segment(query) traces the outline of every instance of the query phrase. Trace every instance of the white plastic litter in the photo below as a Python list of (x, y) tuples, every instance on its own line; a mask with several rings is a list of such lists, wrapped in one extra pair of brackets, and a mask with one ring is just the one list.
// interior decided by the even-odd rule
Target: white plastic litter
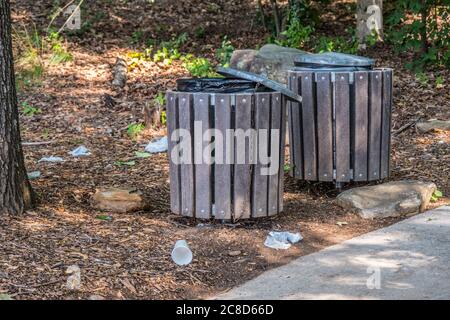
[(87, 156), (91, 155), (91, 154), (88, 149), (84, 146), (82, 145), (71, 151), (68, 153), (70, 154), (74, 157)]
[(51, 157), (44, 157), (39, 160), (38, 163), (43, 162), (64, 162), (63, 158), (59, 157), (49, 156)]
[(271, 231), (267, 237), (264, 244), (266, 246), (275, 249), (280, 249), (284, 250), (290, 248), (292, 243), (293, 244), (294, 244), (302, 240), (303, 238), (300, 233), (283, 232), (279, 232)]
[(28, 179), (32, 180), (37, 179), (41, 176), (41, 172), (39, 171), (35, 171), (31, 172), (28, 172)]
[(69, 275), (66, 281), (66, 288), (69, 290), (79, 290), (81, 286), (81, 271), (78, 265), (72, 265), (67, 268), (66, 273), (67, 274)]
[(187, 240), (178, 240), (175, 244), (171, 254), (172, 260), (178, 265), (182, 266), (190, 264), (192, 261), (193, 255), (186, 241)]
[(145, 151), (151, 153), (157, 153), (166, 152), (168, 149), (168, 140), (166, 136), (154, 141), (151, 142), (145, 147)]

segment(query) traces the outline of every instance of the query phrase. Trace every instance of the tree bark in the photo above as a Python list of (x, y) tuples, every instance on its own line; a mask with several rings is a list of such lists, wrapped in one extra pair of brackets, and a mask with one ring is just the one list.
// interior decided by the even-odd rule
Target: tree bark
[(422, 3), (421, 16), (421, 20), (422, 24), (420, 34), (421, 32), (422, 52), (424, 54), (428, 53), (428, 46), (427, 33), (427, 29), (428, 25), (427, 24), (427, 20), (429, 13), (429, 9), (430, 9), (429, 5), (426, 0), (422, 0), (421, 5)]
[(280, 12), (278, 5), (277, 0), (271, 0), (272, 6), (273, 7), (274, 21), (276, 30), (276, 34), (278, 38), (279, 37), (282, 31), (282, 24)]
[(13, 61), (11, 33), (11, 26), (10, 5), (9, 0), (0, 0), (0, 214), (20, 214), (33, 205), (34, 201), (34, 196), (27, 175), (25, 168), (20, 135), (18, 110)]

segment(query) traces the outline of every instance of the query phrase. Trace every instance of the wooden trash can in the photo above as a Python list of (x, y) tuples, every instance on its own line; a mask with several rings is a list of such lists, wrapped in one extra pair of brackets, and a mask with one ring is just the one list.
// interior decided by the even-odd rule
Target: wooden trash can
[[(279, 92), (243, 92), (223, 93), (170, 91), (166, 93), (170, 170), (170, 193), (171, 211), (179, 215), (201, 219), (235, 220), (272, 216), (283, 210), (283, 173), (286, 114), (285, 100)], [(255, 164), (247, 155), (254, 151), (256, 146), (266, 146), (268, 156), (275, 138), (278, 143), (277, 157), (273, 157), (268, 165), (261, 163), (259, 154)], [(238, 141), (237, 131), (245, 132), (249, 129), (266, 129), (269, 134), (264, 137), (248, 138)], [(185, 138), (177, 133), (178, 129), (183, 129), (184, 134), (189, 133), (192, 138), (187, 148), (180, 152), (180, 148)], [(221, 139), (224, 152), (216, 151), (219, 145), (217, 133), (208, 133), (208, 129), (217, 129), (222, 135)], [(245, 148), (245, 163), (235, 162), (238, 155)], [(262, 169), (269, 167), (277, 171), (271, 175), (262, 174)], [(191, 161), (179, 161), (180, 154)], [(205, 149), (213, 143), (216, 150)], [(279, 134), (273, 135), (277, 130)], [(209, 159), (211, 163), (204, 162)]]
[(372, 181), (389, 177), (390, 165), (390, 142), (393, 70), (388, 68), (357, 71), (328, 71), (305, 68), (301, 70), (293, 70), (289, 72), (289, 88), (301, 95), (303, 99), (301, 105), (293, 102), (288, 103), (289, 138), (291, 170), (290, 175), (299, 179), (314, 181), (329, 181), (338, 184), (353, 181)]

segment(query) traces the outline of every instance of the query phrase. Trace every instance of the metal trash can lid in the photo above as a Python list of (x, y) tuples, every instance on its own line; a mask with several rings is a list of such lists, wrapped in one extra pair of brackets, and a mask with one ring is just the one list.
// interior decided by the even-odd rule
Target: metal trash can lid
[(302, 97), (298, 94), (290, 90), (284, 85), (269, 79), (265, 76), (241, 70), (231, 68), (227, 68), (219, 66), (217, 69), (218, 73), (227, 77), (231, 77), (243, 79), (256, 82), (277, 92), (281, 92), (285, 96), (290, 99), (296, 102), (302, 102)]
[(315, 54), (301, 55), (297, 56), (294, 60), (295, 66), (298, 67), (314, 69), (324, 69), (345, 68), (351, 67), (361, 69), (372, 69), (375, 63), (373, 59), (355, 55), (332, 52), (325, 52), (327, 53)]

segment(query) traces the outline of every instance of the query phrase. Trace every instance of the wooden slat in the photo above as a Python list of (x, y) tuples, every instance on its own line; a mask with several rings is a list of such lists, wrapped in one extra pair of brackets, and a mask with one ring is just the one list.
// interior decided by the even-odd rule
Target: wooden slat
[(331, 73), (316, 73), (317, 87), (317, 119), (318, 149), (318, 175), (320, 181), (333, 181), (333, 146), (332, 123), (332, 102), (331, 79)]
[[(269, 145), (270, 123), (270, 93), (255, 93), (255, 108), (254, 117), (255, 129), (257, 129), (258, 139), (257, 144), (258, 156), (258, 160), (254, 167), (253, 172), (252, 195), (252, 217), (260, 217), (267, 216), (268, 211), (267, 207), (268, 197), (268, 175), (262, 173), (262, 168), (267, 170), (268, 164), (264, 163), (269, 155)], [(260, 130), (266, 130), (264, 135)]]
[(382, 106), (382, 71), (372, 71), (370, 74), (370, 91), (369, 130), (369, 144), (368, 148), (369, 152), (369, 160), (368, 164), (369, 180), (377, 180), (381, 178), (380, 173), (380, 164), (381, 142), (381, 128)]
[(177, 95), (173, 92), (168, 92), (166, 95), (166, 102), (168, 134), (168, 148), (169, 166), (170, 188), (170, 204), (172, 213), (180, 214), (180, 169), (177, 157), (172, 158), (172, 151), (178, 141), (179, 138), (175, 131), (178, 127)]
[(308, 73), (302, 72), (301, 83), (302, 109), (302, 133), (303, 145), (304, 167), (304, 176), (305, 180), (317, 180), (317, 162), (316, 139), (315, 101), (314, 82), (314, 73)]
[[(252, 147), (250, 144), (249, 139), (245, 139), (245, 147), (243, 148), (239, 146), (237, 139), (235, 141), (235, 160), (238, 156), (237, 153), (241, 154), (244, 153), (246, 157), (246, 162), (243, 164), (235, 164), (234, 169), (234, 191), (233, 195), (234, 203), (234, 220), (250, 218), (251, 210), (251, 166), (249, 161), (250, 149)], [(235, 125), (236, 130), (241, 129), (245, 132), (252, 127), (251, 119), (252, 115), (252, 94), (236, 94)]]
[(381, 140), (381, 165), (380, 163), (381, 178), (389, 177), (390, 165), (390, 147), (391, 125), (391, 119), (392, 97), (393, 74), (392, 70), (383, 70), (383, 82), (382, 115), (382, 120), (381, 127), (382, 125)]
[[(205, 219), (209, 219), (211, 216), (212, 201), (211, 192), (211, 165), (204, 161), (208, 159), (203, 159), (203, 152), (210, 143), (210, 141), (202, 141), (206, 131), (210, 129), (210, 111), (209, 94), (205, 93), (195, 93), (194, 96), (194, 127), (199, 127), (195, 129), (194, 142), (195, 183), (195, 214), (196, 218)], [(198, 126), (200, 122), (202, 126)]]
[[(280, 157), (281, 152), (284, 152), (284, 140), (282, 144), (282, 135), (281, 124), (282, 114), (281, 93), (271, 93), (270, 126), (270, 156), (274, 161), (270, 163), (271, 168), (271, 172), (276, 170), (276, 173), (269, 175), (268, 194), (268, 215), (271, 216), (278, 213), (279, 199), (279, 192), (280, 174), (283, 174), (283, 167), (284, 165)], [(276, 146), (277, 143), (279, 148), (272, 148), (272, 146)], [(278, 135), (274, 135), (277, 129)], [(277, 153), (276, 158), (272, 156)]]
[[(181, 207), (182, 215), (193, 217), (194, 215), (195, 200), (194, 193), (194, 168), (193, 161), (192, 136), (189, 142), (190, 149), (183, 149), (183, 152), (186, 152), (182, 158), (186, 160), (180, 165), (181, 169)], [(179, 123), (180, 129), (184, 129), (190, 132), (193, 132), (193, 121), (192, 100), (191, 102), (192, 95), (187, 93), (181, 93), (179, 96)], [(181, 139), (183, 143), (183, 137)], [(187, 146), (189, 144), (183, 144)]]
[[(302, 145), (302, 137), (301, 114), (300, 107), (299, 103), (291, 102), (291, 112), (290, 114), (291, 118), (290, 123), (292, 124), (293, 136), (293, 141), (290, 141), (291, 148), (292, 152), (290, 155), (293, 159), (293, 176), (298, 179), (303, 179), (303, 168)], [(291, 77), (291, 90), (295, 92), (299, 92), (299, 81), (298, 74), (294, 73)]]
[(350, 96), (349, 73), (336, 73), (335, 78), (335, 92), (334, 96), (335, 102), (335, 115), (336, 137), (336, 144), (335, 148), (336, 152), (336, 161), (335, 165), (336, 169), (336, 181), (341, 182), (347, 182), (351, 180), (350, 171), (350, 147), (351, 143), (350, 138)]
[(230, 220), (232, 216), (232, 166), (231, 161), (227, 161), (227, 156), (233, 156), (233, 137), (226, 137), (227, 133), (227, 129), (231, 129), (234, 127), (231, 122), (232, 117), (231, 98), (231, 94), (217, 94), (215, 98), (215, 127), (222, 135), (223, 141), (222, 148), (224, 152), (220, 153), (216, 150), (215, 178), (214, 182), (215, 214), (215, 219), (219, 219)]
[[(290, 176), (294, 177), (295, 162), (294, 161), (294, 143), (296, 132), (297, 132), (293, 125), (292, 102), (288, 100), (287, 104), (288, 120), (289, 124), (287, 129), (289, 130), (289, 159), (290, 167), (289, 172)], [(295, 78), (295, 73), (289, 72), (288, 73), (288, 88), (292, 89), (292, 79)]]
[(367, 166), (368, 158), (367, 160), (368, 132), (368, 72), (355, 72), (354, 76), (355, 78), (355, 94), (354, 101), (355, 99), (354, 122), (354, 181), (367, 181)]
[[(284, 184), (284, 172), (285, 152), (286, 126), (287, 102), (284, 96), (280, 94), (274, 94), (276, 99), (279, 95), (281, 103), (281, 120), (280, 124), (281, 128), (280, 141), (280, 152), (279, 161), (280, 165), (278, 177), (279, 179), (278, 186), (278, 213), (283, 211), (283, 206)], [(269, 211), (269, 215), (271, 214)]]

